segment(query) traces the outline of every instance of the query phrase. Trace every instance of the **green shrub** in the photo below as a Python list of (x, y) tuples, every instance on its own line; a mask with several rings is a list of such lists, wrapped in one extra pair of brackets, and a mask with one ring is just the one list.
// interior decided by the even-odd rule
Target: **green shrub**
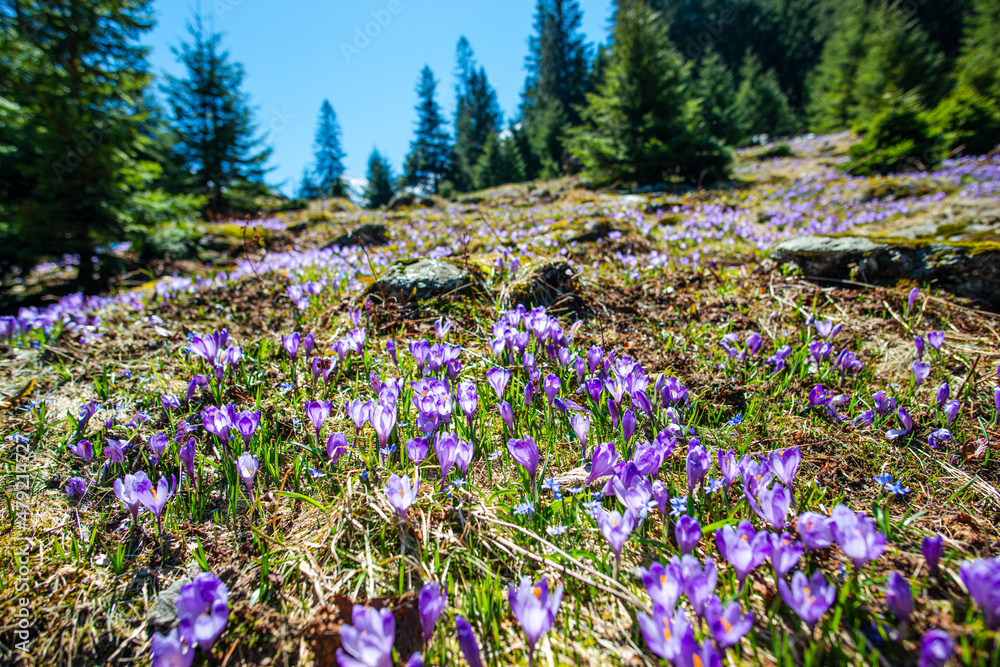
[(917, 103), (912, 97), (907, 96), (888, 103), (874, 118), (864, 134), (864, 139), (849, 150), (850, 161), (844, 166), (845, 170), (854, 175), (884, 174), (903, 171), (928, 169), (940, 162), (941, 154), (929, 122)]
[(990, 152), (1000, 144), (1000, 110), (995, 101), (978, 94), (968, 86), (958, 85), (928, 116), (934, 135), (940, 137), (943, 145), (947, 151), (969, 155), (982, 155)]

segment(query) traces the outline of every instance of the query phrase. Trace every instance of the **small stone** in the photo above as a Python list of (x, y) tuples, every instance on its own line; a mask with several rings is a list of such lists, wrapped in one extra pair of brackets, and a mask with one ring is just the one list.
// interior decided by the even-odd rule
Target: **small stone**
[(186, 576), (175, 581), (166, 589), (161, 592), (151, 607), (148, 618), (149, 625), (154, 626), (173, 626), (177, 621), (176, 601), (182, 587), (193, 580)]

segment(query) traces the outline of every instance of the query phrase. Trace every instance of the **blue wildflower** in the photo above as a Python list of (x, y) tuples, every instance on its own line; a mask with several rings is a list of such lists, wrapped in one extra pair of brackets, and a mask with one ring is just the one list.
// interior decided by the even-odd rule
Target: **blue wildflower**
[(568, 527), (564, 525), (556, 525), (554, 526), (550, 526), (546, 528), (546, 532), (551, 536), (561, 535), (567, 532)]
[(531, 501), (527, 501), (517, 505), (514, 509), (514, 515), (524, 515), (526, 514), (530, 516), (534, 514), (534, 505)]
[(687, 496), (682, 496), (669, 499), (671, 507), (670, 514), (675, 518), (679, 516), (687, 510), (687, 503), (688, 501)]

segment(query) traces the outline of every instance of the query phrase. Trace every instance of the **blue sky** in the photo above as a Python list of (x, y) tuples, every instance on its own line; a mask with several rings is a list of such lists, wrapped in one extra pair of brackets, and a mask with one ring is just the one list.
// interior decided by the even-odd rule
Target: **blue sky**
[[(421, 67), (428, 63), (439, 81), (438, 100), (450, 120), (454, 107), (455, 46), (460, 36), (466, 35), (497, 92), (501, 106), (508, 118), (515, 114), (524, 82), (524, 63), (536, 0), (249, 0), (160, 0), (154, 3), (157, 25), (147, 37), (154, 73), (184, 74), (170, 49), (187, 36), (185, 23), (199, 7), (209, 26), (224, 34), (224, 43), (233, 59), (243, 64), (246, 72), (245, 89), (250, 93), (262, 129), (268, 130), (273, 151), (269, 183), (285, 183), (286, 194), (296, 189), (305, 165), (311, 160), (312, 143), (319, 109), (324, 98), (330, 99), (342, 128), (347, 173), (363, 177), (373, 145), (387, 155), (398, 174), (414, 131), (416, 94), (414, 90)], [(583, 31), (594, 44), (605, 41), (612, 0), (580, 0), (584, 16)], [(375, 37), (357, 37), (367, 29)]]

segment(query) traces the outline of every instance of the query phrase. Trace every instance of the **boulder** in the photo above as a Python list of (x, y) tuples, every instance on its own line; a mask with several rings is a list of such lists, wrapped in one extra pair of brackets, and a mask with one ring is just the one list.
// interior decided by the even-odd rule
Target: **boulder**
[(806, 277), (824, 279), (849, 279), (874, 284), (893, 285), (902, 280), (911, 280), (927, 284), (979, 303), (995, 311), (1000, 311), (1000, 243), (955, 243), (913, 242), (899, 238), (879, 239), (855, 236), (837, 237), (807, 236), (784, 241), (773, 249), (771, 256), (777, 263), (796, 266)]
[(412, 193), (403, 193), (393, 197), (387, 205), (388, 210), (397, 210), (410, 207), (418, 207), (431, 208), (436, 206), (437, 202), (433, 197), (416, 195)]
[(368, 288), (367, 294), (375, 299), (404, 301), (419, 300), (449, 294), (465, 293), (475, 288), (476, 281), (469, 272), (452, 262), (438, 259), (422, 259), (397, 262), (392, 266)]
[(566, 261), (562, 259), (532, 263), (521, 268), (511, 286), (511, 294), (515, 302), (530, 307), (541, 305), (548, 306), (564, 295), (569, 294), (575, 295), (579, 290), (579, 277), (577, 271)]
[(150, 626), (169, 627), (175, 625), (177, 618), (176, 601), (182, 587), (192, 581), (191, 577), (184, 576), (174, 582), (167, 588), (161, 592), (151, 607), (148, 616), (148, 622)]
[(596, 242), (606, 237), (611, 231), (621, 231), (620, 227), (612, 220), (596, 218), (584, 220), (576, 226), (561, 233), (559, 238), (562, 243), (583, 242)]
[(335, 246), (345, 247), (362, 246), (378, 246), (385, 245), (388, 241), (388, 234), (386, 225), (379, 223), (367, 223), (336, 238), (325, 247), (328, 248)]

